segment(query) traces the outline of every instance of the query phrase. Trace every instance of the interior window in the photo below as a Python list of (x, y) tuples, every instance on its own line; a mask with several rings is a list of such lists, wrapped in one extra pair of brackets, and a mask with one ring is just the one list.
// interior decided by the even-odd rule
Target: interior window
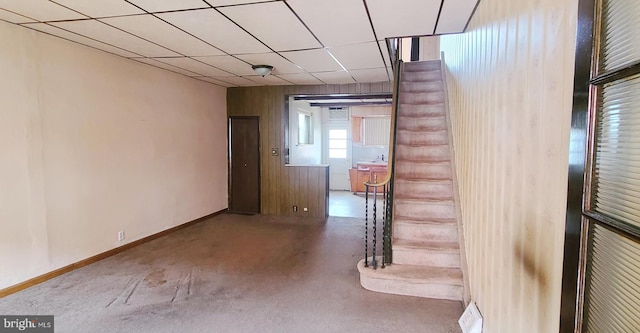
[(347, 158), (347, 129), (330, 129), (329, 132), (329, 136), (328, 140), (329, 146), (329, 158), (343, 159)]
[(313, 131), (311, 115), (302, 112), (298, 112), (298, 144), (313, 144)]

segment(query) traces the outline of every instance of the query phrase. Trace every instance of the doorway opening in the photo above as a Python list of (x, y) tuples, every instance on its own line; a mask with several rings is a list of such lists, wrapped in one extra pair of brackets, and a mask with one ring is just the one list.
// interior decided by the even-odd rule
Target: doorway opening
[[(386, 176), (387, 163), (385, 156), (389, 155), (389, 137), (392, 94), (380, 94), (290, 95), (286, 97), (285, 117), (285, 163), (289, 165), (329, 165), (329, 216), (365, 218), (365, 204), (364, 183), (377, 177), (381, 180)], [(378, 208), (383, 206), (383, 195), (378, 192)], [(373, 204), (373, 194), (369, 194), (369, 205)]]

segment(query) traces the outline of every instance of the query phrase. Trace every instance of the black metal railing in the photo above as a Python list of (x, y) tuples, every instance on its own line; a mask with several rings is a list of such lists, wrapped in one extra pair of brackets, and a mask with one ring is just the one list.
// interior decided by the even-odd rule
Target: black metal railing
[[(378, 230), (378, 224), (381, 220), (382, 226), (382, 253), (380, 267), (383, 268), (392, 263), (392, 227), (393, 205), (393, 182), (395, 170), (395, 148), (397, 124), (398, 96), (400, 84), (400, 77), (402, 62), (400, 59), (401, 39), (396, 38), (386, 40), (394, 73), (394, 83), (391, 122), (391, 131), (389, 147), (389, 154), (387, 170), (387, 176), (380, 183), (376, 178), (372, 179), (365, 183), (365, 267), (377, 268), (379, 263), (377, 254)], [(379, 195), (382, 195), (383, 203), (381, 218), (379, 220), (377, 200)], [(372, 232), (371, 243), (371, 256), (369, 256), (369, 232), (370, 228)], [(372, 194), (373, 202), (370, 217), (369, 204), (370, 192)]]

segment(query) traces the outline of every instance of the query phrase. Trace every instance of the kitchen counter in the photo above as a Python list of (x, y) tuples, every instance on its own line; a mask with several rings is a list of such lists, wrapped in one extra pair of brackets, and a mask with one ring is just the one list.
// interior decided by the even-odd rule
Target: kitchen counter
[(378, 167), (384, 167), (386, 168), (388, 164), (386, 161), (376, 162), (372, 162), (358, 161), (360, 162), (356, 162), (356, 168), (361, 169), (365, 168)]
[(366, 188), (364, 184), (366, 182), (381, 182), (387, 177), (387, 162), (357, 162), (355, 167), (349, 170), (350, 183), (351, 187), (351, 192), (355, 193), (360, 192), (365, 192)]

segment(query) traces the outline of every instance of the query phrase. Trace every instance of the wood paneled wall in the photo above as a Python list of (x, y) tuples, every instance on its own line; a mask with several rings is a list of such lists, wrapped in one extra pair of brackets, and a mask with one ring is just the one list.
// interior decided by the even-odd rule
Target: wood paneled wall
[[(390, 81), (381, 83), (332, 85), (293, 86), (276, 86), (229, 88), (227, 94), (228, 116), (260, 116), (261, 158), (261, 214), (319, 217), (326, 217), (328, 213), (328, 199), (326, 194), (328, 189), (328, 168), (313, 166), (285, 166), (284, 159), (285, 100), (287, 95), (304, 94), (346, 94), (389, 93), (393, 91)], [(278, 148), (280, 152), (279, 156), (271, 156), (271, 148)], [(298, 206), (298, 212), (293, 211), (293, 205)], [(303, 211), (304, 206), (309, 208), (308, 212)]]
[(465, 34), (441, 36), (441, 47), (445, 54), (454, 143), (472, 300), (476, 302), (484, 319), (483, 332), (559, 332), (567, 187), (567, 177), (571, 123), (578, 0), (482, 0)]

